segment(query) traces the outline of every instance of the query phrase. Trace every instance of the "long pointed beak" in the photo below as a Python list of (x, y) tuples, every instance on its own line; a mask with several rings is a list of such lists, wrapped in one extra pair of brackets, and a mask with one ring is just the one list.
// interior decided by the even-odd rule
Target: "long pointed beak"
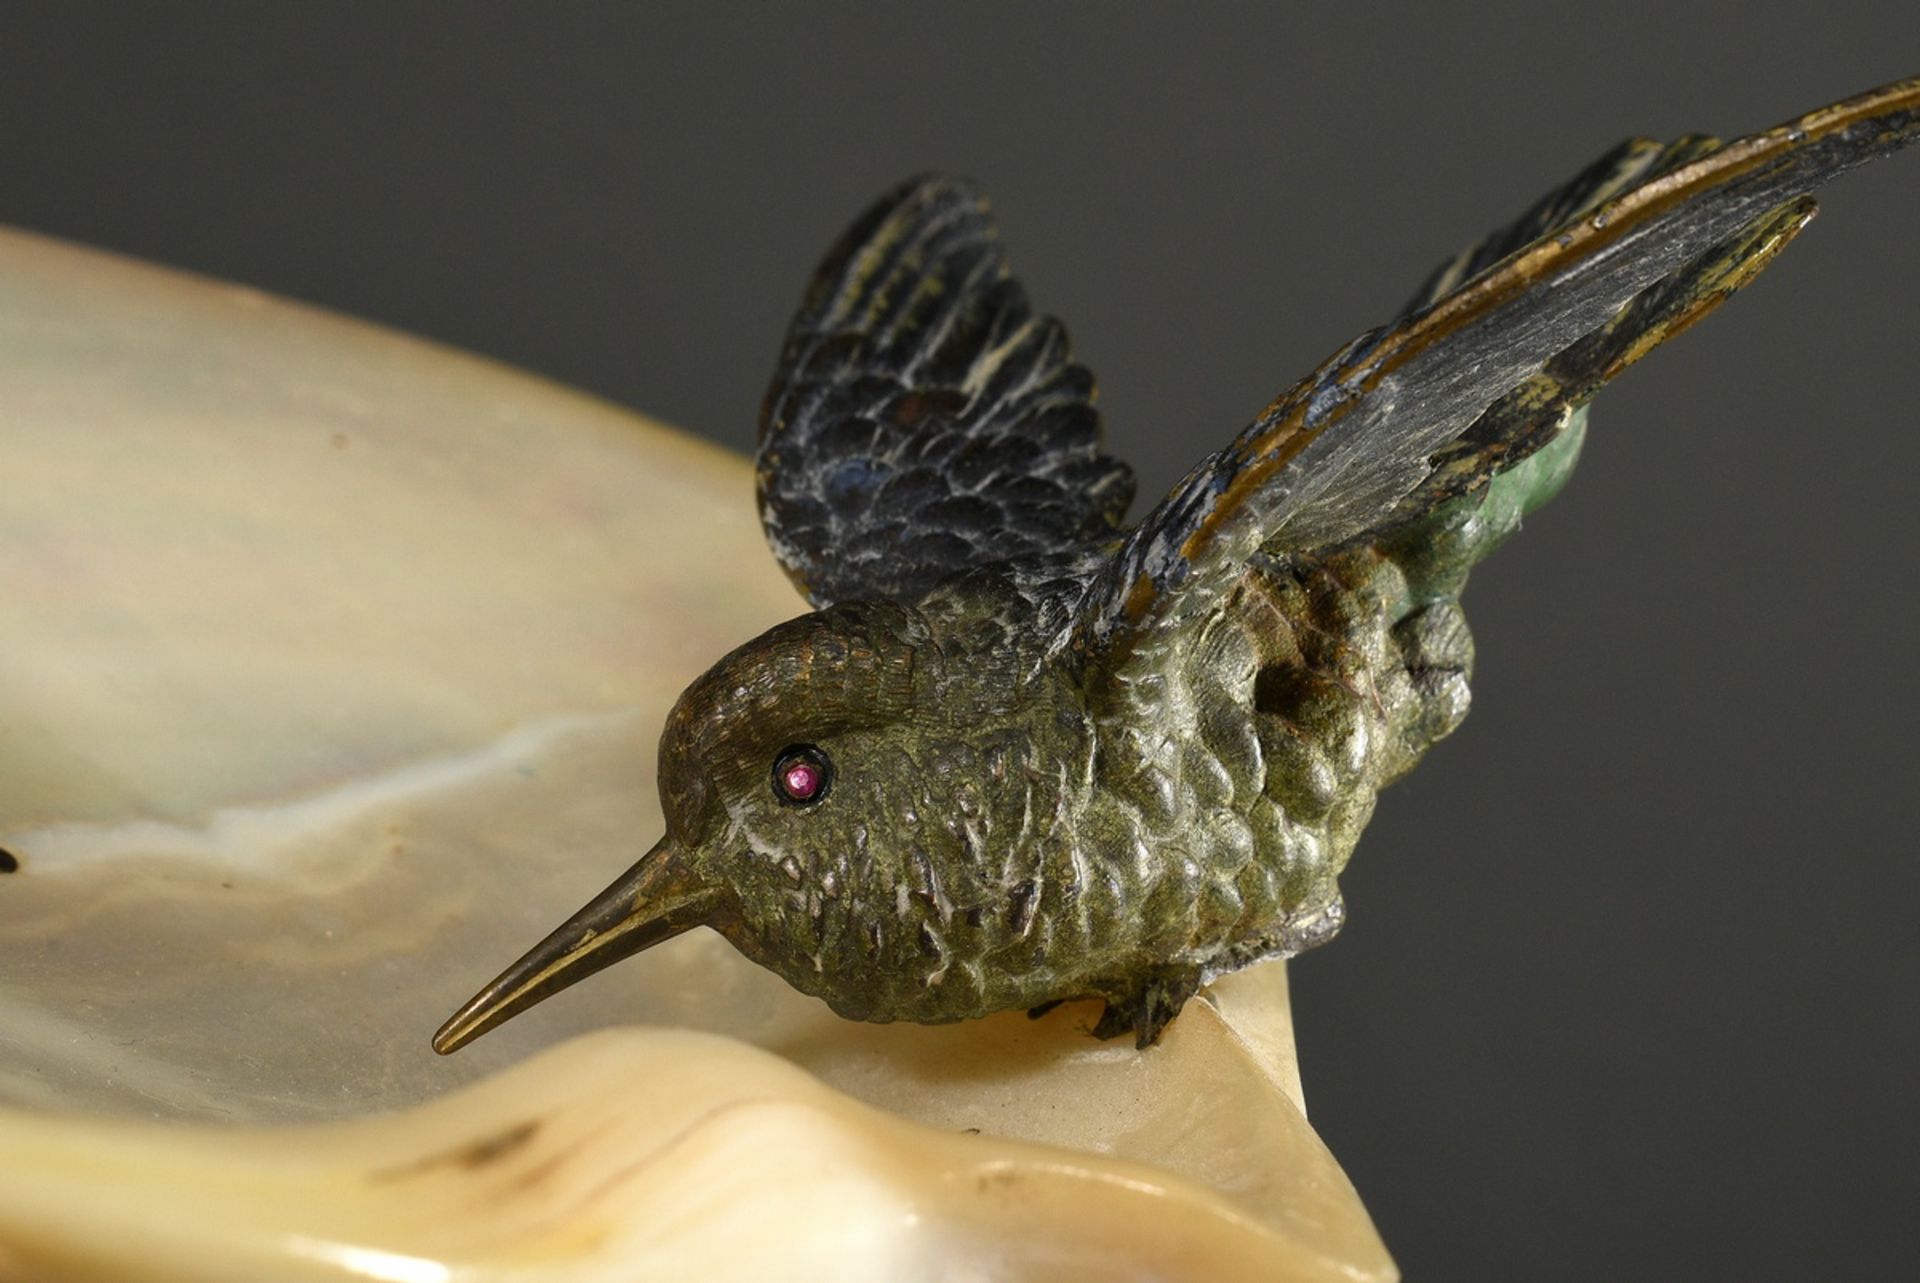
[(449, 1054), (531, 1006), (611, 964), (708, 921), (718, 893), (693, 879), (678, 853), (664, 838), (625, 874), (468, 1001), (434, 1035), (435, 1052)]

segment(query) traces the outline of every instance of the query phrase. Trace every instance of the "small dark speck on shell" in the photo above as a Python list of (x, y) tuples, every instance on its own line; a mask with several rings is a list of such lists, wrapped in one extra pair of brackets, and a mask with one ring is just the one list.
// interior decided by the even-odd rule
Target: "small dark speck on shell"
[(9, 874), (18, 872), (21, 866), (18, 858), (12, 852), (0, 848), (0, 874)]
[(442, 1167), (452, 1167), (473, 1170), (495, 1163), (526, 1146), (541, 1129), (540, 1120), (528, 1120), (499, 1132), (457, 1147), (372, 1173), (374, 1179), (380, 1181), (410, 1177)]

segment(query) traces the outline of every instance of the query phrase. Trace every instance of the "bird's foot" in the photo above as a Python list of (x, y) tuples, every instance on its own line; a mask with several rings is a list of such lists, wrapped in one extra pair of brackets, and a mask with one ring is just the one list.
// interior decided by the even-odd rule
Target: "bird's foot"
[(1122, 998), (1107, 997), (1104, 1013), (1092, 1032), (1096, 1038), (1111, 1039), (1132, 1032), (1136, 1037), (1136, 1046), (1141, 1049), (1150, 1047), (1200, 987), (1200, 972), (1191, 969), (1156, 972)]

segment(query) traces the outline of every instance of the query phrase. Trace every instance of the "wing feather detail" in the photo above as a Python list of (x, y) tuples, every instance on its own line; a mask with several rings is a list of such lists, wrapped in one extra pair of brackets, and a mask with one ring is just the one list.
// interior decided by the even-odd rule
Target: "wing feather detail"
[[(1665, 167), (1647, 145), (1630, 144), (1615, 172), (1592, 180), (1590, 194), (1565, 202), (1576, 218), (1549, 210), (1537, 221), (1556, 230), (1504, 256), (1392, 325), (1360, 336), (1283, 395), (1228, 446), (1201, 462), (1144, 520), (1093, 582), (1058, 644), (1116, 658), (1151, 633), (1212, 612), (1255, 554), (1283, 557), (1347, 541), (1395, 520), (1403, 501), (1435, 473), (1435, 459), (1494, 407), (1584, 340), (1607, 330), (1635, 300), (1667, 278), (1714, 274), (1711, 264), (1742, 260), (1742, 245), (1779, 246), (1810, 209), (1796, 204), (1815, 185), (1920, 137), (1920, 80), (1909, 80), (1825, 107), (1767, 132), (1708, 149), (1704, 140), (1682, 140), (1685, 159)], [(1638, 334), (1612, 330), (1616, 351), (1589, 371), (1607, 378), (1726, 295), (1680, 285), (1645, 317), (1659, 320)], [(1472, 269), (1473, 252), (1438, 272), (1427, 294)], [(1745, 257), (1756, 272), (1772, 253)], [(1583, 377), (1576, 395), (1592, 395)]]
[(1711, 153), (1723, 145), (1720, 139), (1705, 135), (1689, 135), (1668, 144), (1640, 137), (1619, 143), (1564, 184), (1545, 195), (1518, 218), (1464, 249), (1437, 268), (1400, 313), (1408, 316), (1436, 302), (1503, 259), (1542, 238), (1555, 235), (1588, 216), (1608, 202), (1673, 169)]
[(815, 605), (858, 599), (916, 600), (944, 579), (985, 564), (1026, 560), (1114, 537), (1134, 491), (1131, 470), (1100, 451), (1101, 429), (1090, 372), (1074, 361), (1066, 332), (1056, 320), (1034, 313), (1005, 259), (986, 201), (970, 184), (935, 176), (908, 183), (873, 206), (829, 253), (804, 294), (763, 407), (757, 475), (762, 522), (775, 555)]

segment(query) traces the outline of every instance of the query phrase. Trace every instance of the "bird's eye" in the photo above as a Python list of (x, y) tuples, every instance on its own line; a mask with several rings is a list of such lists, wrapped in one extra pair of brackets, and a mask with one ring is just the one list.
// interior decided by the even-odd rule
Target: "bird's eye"
[(785, 749), (775, 758), (772, 775), (773, 788), (777, 797), (786, 805), (809, 806), (822, 800), (828, 792), (832, 778), (832, 763), (825, 753), (812, 745), (796, 744)]

